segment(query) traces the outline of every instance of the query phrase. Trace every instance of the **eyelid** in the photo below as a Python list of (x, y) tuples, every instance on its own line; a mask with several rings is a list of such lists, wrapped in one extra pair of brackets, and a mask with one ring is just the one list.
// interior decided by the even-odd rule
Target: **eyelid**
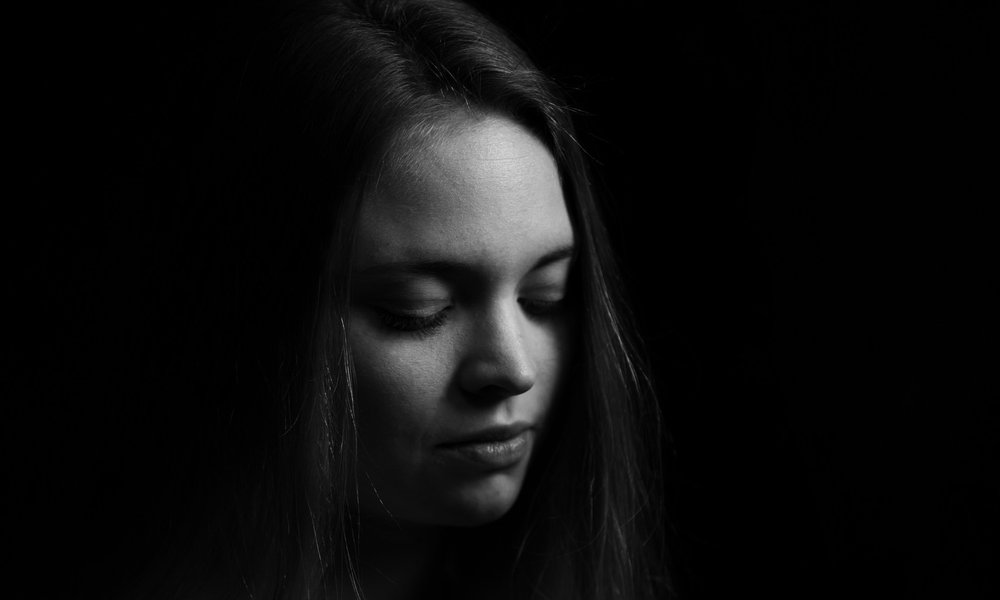
[(449, 287), (446, 282), (437, 277), (410, 273), (395, 273), (374, 277), (363, 277), (355, 281), (356, 289), (363, 295), (389, 297), (437, 298), (449, 296)]
[(569, 267), (569, 260), (561, 260), (544, 266), (532, 272), (523, 280), (518, 292), (518, 302), (526, 313), (534, 318), (549, 318), (561, 314), (568, 307)]
[(541, 318), (554, 316), (562, 313), (562, 311), (568, 307), (568, 300), (564, 297), (556, 299), (520, 298), (519, 303), (524, 311), (532, 317)]
[(375, 307), (372, 309), (386, 328), (400, 332), (424, 336), (432, 333), (443, 325), (448, 317), (449, 307), (428, 315), (409, 315), (396, 313)]
[(563, 299), (567, 293), (568, 284), (567, 277), (560, 277), (556, 278), (543, 278), (526, 284), (521, 286), (518, 292), (519, 298), (535, 299), (551, 301)]
[(546, 300), (559, 300), (566, 296), (566, 285), (554, 285), (534, 286), (526, 288), (522, 288), (519, 293), (519, 298)]
[(451, 300), (446, 298), (434, 299), (418, 299), (398, 297), (392, 297), (390, 298), (381, 298), (369, 300), (369, 303), (378, 310), (389, 312), (402, 316), (409, 316), (416, 317), (425, 316), (443, 311), (451, 306)]
[(452, 304), (451, 290), (441, 282), (429, 278), (415, 277), (391, 277), (366, 282), (356, 288), (354, 294), (356, 301), (386, 311), (401, 315), (421, 316), (437, 312)]
[(522, 281), (520, 286), (522, 290), (543, 290), (549, 288), (557, 288), (561, 290), (565, 288), (570, 277), (571, 263), (567, 258), (556, 262), (544, 265), (532, 271), (526, 275)]

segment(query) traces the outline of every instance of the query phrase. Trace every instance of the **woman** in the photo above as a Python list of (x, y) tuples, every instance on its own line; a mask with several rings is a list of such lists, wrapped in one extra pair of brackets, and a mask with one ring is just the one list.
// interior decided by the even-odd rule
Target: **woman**
[(567, 108), (558, 90), (500, 30), (467, 6), (444, 0), (328, 0), (295, 4), (259, 44), (220, 103), (219, 127), (207, 147), (204, 174), (193, 187), (198, 220), (220, 241), (204, 268), (203, 324), (215, 334), (198, 342), (203, 372), (214, 374), (201, 393), (215, 406), (224, 434), (212, 429), (211, 468), (195, 511), (204, 518), (182, 556), (148, 584), (172, 596), (276, 598), (662, 598), (666, 588), (658, 515), (658, 415), (619, 304), (616, 275)]

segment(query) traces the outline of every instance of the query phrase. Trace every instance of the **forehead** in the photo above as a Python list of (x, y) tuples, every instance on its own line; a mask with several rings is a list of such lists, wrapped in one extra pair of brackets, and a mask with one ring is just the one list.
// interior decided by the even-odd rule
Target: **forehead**
[(536, 254), (572, 244), (573, 235), (555, 163), (547, 148), (525, 128), (508, 119), (496, 116), (461, 121), (431, 139), (417, 139), (407, 150), (408, 160), (387, 169), (374, 192), (362, 201), (354, 266), (358, 269), (384, 262), (420, 259), (449, 260), (514, 267), (537, 258)]

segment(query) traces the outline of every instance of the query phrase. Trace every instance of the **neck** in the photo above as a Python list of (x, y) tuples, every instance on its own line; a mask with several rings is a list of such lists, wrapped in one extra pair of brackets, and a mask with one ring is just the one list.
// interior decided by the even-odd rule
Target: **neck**
[(361, 516), (359, 527), (359, 549), (358, 564), (359, 576), (367, 600), (408, 600), (423, 597), (428, 585), (433, 585), (433, 571), (439, 563), (443, 548), (443, 531), (440, 527), (421, 526), (402, 523), (383, 518)]

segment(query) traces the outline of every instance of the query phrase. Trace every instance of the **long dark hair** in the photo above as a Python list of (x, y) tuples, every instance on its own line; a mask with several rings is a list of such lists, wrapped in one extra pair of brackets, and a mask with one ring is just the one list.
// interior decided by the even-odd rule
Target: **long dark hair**
[[(205, 273), (205, 319), (216, 333), (202, 347), (201, 368), (213, 374), (202, 392), (215, 411), (219, 432), (204, 454), (212, 458), (204, 510), (202, 574), (187, 571), (188, 581), (217, 574), (234, 597), (308, 598), (357, 585), (354, 566), (358, 532), (348, 506), (353, 493), (356, 443), (352, 366), (345, 328), (351, 241), (357, 207), (386, 164), (401, 157), (393, 153), (402, 132), (421, 132), (455, 111), (501, 115), (522, 124), (543, 142), (555, 158), (578, 245), (572, 276), (579, 335), (573, 378), (556, 409), (555, 424), (513, 509), (497, 523), (459, 534), (455, 541), (488, 540), (494, 577), (507, 583), (512, 598), (660, 598), (669, 590), (660, 522), (659, 415), (621, 300), (619, 281), (568, 108), (560, 91), (499, 28), (469, 7), (449, 0), (324, 0), (294, 3), (257, 44), (221, 97), (216, 129), (206, 142), (203, 168), (191, 195), (208, 229), (220, 233)], [(458, 581), (489, 575), (457, 553), (451, 570)]]

